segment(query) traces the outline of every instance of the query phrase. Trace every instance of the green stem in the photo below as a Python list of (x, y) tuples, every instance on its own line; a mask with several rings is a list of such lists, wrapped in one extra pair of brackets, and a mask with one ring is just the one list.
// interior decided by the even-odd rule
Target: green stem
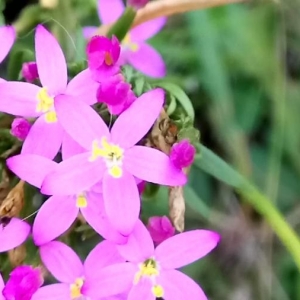
[(244, 201), (246, 201), (258, 212), (262, 215), (269, 224), (293, 257), (294, 260), (299, 270), (300, 270), (300, 242), (299, 238), (296, 233), (286, 221), (281, 213), (277, 209), (269, 199), (261, 193), (253, 186), (249, 183), (245, 181), (245, 185), (238, 189), (239, 194), (243, 197)]

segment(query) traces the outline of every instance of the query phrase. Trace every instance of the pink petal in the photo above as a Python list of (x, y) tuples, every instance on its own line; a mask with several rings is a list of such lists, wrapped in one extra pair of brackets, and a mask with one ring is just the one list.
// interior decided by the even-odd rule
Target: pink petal
[(83, 35), (85, 39), (89, 39), (93, 36), (97, 34), (97, 31), (98, 27), (94, 26), (85, 26), (87, 27), (83, 27)]
[(104, 238), (108, 240), (118, 244), (122, 244), (126, 242), (127, 238), (119, 233), (111, 224), (106, 214), (104, 207), (104, 203), (102, 195), (98, 193), (92, 192), (87, 192), (87, 207), (81, 209), (82, 215), (92, 228)]
[(76, 201), (75, 197), (69, 196), (52, 196), (45, 202), (39, 210), (34, 221), (33, 228), (33, 237), (34, 243), (38, 246), (49, 242), (57, 237), (63, 233), (69, 228), (76, 218), (78, 214), (79, 210), (76, 206)]
[(175, 269), (180, 268), (193, 262), (205, 256), (214, 249), (217, 245), (220, 239), (220, 235), (212, 231), (204, 230), (192, 230), (194, 231), (185, 232), (174, 236), (168, 239), (163, 242), (157, 247), (155, 251), (155, 255), (156, 259), (160, 262), (161, 267), (165, 269)]
[(54, 96), (65, 91), (67, 84), (67, 67), (65, 58), (61, 48), (54, 36), (41, 25), (38, 25), (36, 29), (35, 40), (35, 47), (36, 59), (38, 70), (39, 77), (43, 87), (47, 88), (50, 95)]
[(85, 278), (89, 278), (91, 279), (94, 277), (95, 271), (116, 263), (121, 263), (125, 262), (124, 258), (121, 257), (115, 244), (111, 242), (107, 241), (103, 241), (97, 245), (96, 246), (89, 254), (86, 259), (84, 264), (85, 274)]
[(138, 219), (140, 210), (140, 199), (138, 189), (134, 177), (130, 174), (123, 170), (123, 175), (119, 178), (114, 178), (106, 172), (103, 179), (103, 194), (105, 209), (108, 217), (112, 225), (122, 234), (126, 236), (131, 233)]
[(184, 299), (195, 300), (207, 300), (206, 296), (198, 284), (190, 278), (184, 274), (176, 270), (167, 270), (169, 271), (162, 270), (158, 279), (158, 284), (162, 286), (164, 290), (164, 294), (163, 298), (166, 300), (180, 300)]
[(30, 228), (29, 224), (17, 218), (12, 218), (6, 226), (0, 225), (0, 252), (5, 252), (14, 248), (18, 246), (24, 242), (27, 238), (30, 232)]
[(32, 296), (31, 300), (64, 300), (71, 299), (70, 290), (70, 286), (69, 284), (65, 284), (57, 283), (58, 284), (53, 284), (42, 287)]
[(142, 73), (150, 77), (155, 77), (160, 78), (166, 76), (166, 67), (163, 59), (161, 55), (151, 46), (145, 43), (139, 43), (137, 51), (131, 51), (127, 58), (129, 63), (135, 68)]
[(157, 18), (150, 21), (144, 23), (130, 30), (130, 36), (132, 41), (135, 42), (139, 42), (144, 41), (150, 38), (159, 32), (165, 24), (168, 18), (162, 17), (161, 18)]
[(73, 139), (65, 132), (63, 137), (62, 146), (61, 153), (62, 151), (62, 156), (63, 160), (65, 160), (75, 155), (80, 154), (86, 152), (86, 150), (82, 147)]
[[(138, 284), (134, 285), (130, 291), (127, 299), (130, 300), (142, 299), (145, 300), (155, 300), (156, 298), (152, 293), (151, 291), (152, 285), (150, 280), (144, 279), (146, 280), (140, 280)], [(165, 299), (168, 300), (170, 299)]]
[(72, 157), (60, 163), (54, 171), (48, 175), (46, 177), (42, 185), (41, 192), (45, 194), (52, 195), (75, 195), (87, 190), (95, 184), (102, 179), (106, 166), (103, 161), (99, 159), (93, 162), (89, 162), (90, 153), (84, 153)]
[(137, 262), (144, 261), (154, 255), (154, 247), (153, 242), (149, 233), (142, 221), (138, 220), (132, 232), (129, 236), (127, 243), (123, 245), (119, 245), (118, 248), (121, 255), (128, 261), (133, 262)]
[(112, 141), (124, 148), (128, 148), (134, 145), (143, 138), (152, 126), (159, 115), (163, 105), (164, 101), (164, 93), (162, 89), (154, 89), (145, 93), (133, 102), (130, 107), (119, 116), (114, 125), (111, 131), (111, 137)]
[(41, 87), (29, 83), (23, 82), (16, 82), (12, 81), (10, 82), (1, 82), (0, 95), (0, 111), (6, 113), (18, 116), (29, 117), (37, 117), (42, 113), (36, 112), (37, 100), (37, 95)]
[(55, 98), (55, 108), (60, 122), (67, 133), (77, 142), (83, 147), (88, 150), (92, 150), (92, 144), (94, 140), (97, 140), (104, 136), (109, 137), (109, 133), (108, 129), (106, 125), (100, 116), (90, 107), (88, 105), (69, 96), (62, 95)]
[(16, 33), (14, 28), (11, 26), (1, 26), (0, 29), (0, 39), (1, 43), (0, 52), (0, 62), (2, 62), (7, 55), (11, 48), (14, 42), (16, 37)]
[(98, 14), (102, 24), (109, 24), (115, 22), (122, 14), (125, 8), (122, 2), (122, 0), (98, 0)]
[(76, 278), (82, 277), (84, 272), (82, 263), (77, 255), (70, 247), (63, 243), (57, 241), (53, 241), (40, 247), (40, 254), (42, 261), (45, 266), (54, 277), (59, 281), (65, 283), (73, 283)]
[(156, 149), (143, 146), (135, 146), (126, 150), (124, 156), (123, 165), (126, 170), (135, 176), (146, 181), (159, 184), (173, 186), (177, 186), (186, 184), (187, 179), (184, 173), (180, 170), (175, 167), (171, 162), (168, 156), (162, 152)]
[(97, 100), (96, 94), (99, 87), (99, 83), (93, 80), (91, 73), (89, 69), (85, 69), (74, 77), (69, 83), (67, 87), (66, 94), (76, 97), (79, 100), (86, 103), (86, 104), (91, 105), (96, 104)]
[(46, 175), (53, 171), (57, 167), (57, 163), (51, 160), (44, 157), (32, 154), (22, 154), (18, 155), (8, 158), (6, 161), (8, 168), (13, 172), (21, 179), (36, 187), (40, 188), (44, 179)]
[(98, 299), (103, 297), (107, 297), (125, 292), (129, 290), (133, 283), (134, 275), (138, 270), (136, 266), (132, 264), (128, 263), (119, 263), (100, 269), (95, 269), (94, 275), (92, 279), (86, 281), (86, 290), (85, 294), (89, 296), (93, 299)]
[(56, 122), (52, 123), (46, 123), (44, 115), (41, 115), (35, 122), (31, 128), (23, 144), (21, 154), (34, 154), (43, 156), (52, 159), (54, 158), (60, 149), (62, 142), (64, 132), (62, 127), (61, 127), (60, 123)]

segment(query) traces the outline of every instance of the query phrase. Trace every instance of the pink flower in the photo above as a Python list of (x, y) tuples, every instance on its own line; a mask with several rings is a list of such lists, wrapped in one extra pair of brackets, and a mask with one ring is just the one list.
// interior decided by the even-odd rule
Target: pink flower
[(14, 269), (10, 274), (10, 276), (2, 292), (2, 293), (6, 300), (30, 300), (33, 295), (40, 287), (43, 283), (43, 278), (40, 269), (25, 265), (23, 266), (19, 266)]
[(119, 72), (119, 65), (116, 65), (120, 55), (120, 45), (118, 39), (113, 36), (111, 40), (106, 37), (102, 36), (93, 36), (89, 42), (87, 46), (86, 53), (87, 51), (88, 64), (89, 68), (93, 74), (95, 80), (100, 81), (104, 80), (108, 77), (114, 75)]
[[(55, 195), (51, 197), (42, 205), (37, 214), (33, 226), (32, 231), (34, 243), (39, 246), (44, 244), (54, 239), (69, 229), (77, 217), (80, 211), (85, 219), (95, 231), (108, 240), (118, 243), (123, 243), (127, 241), (127, 238), (118, 233), (110, 223), (106, 215), (104, 207), (104, 203), (102, 195), (102, 186), (99, 193), (99, 186), (93, 186), (91, 189), (77, 193), (72, 191), (66, 195)], [(25, 154), (21, 154), (10, 158), (6, 161), (8, 166), (18, 177), (34, 186), (40, 188), (45, 176), (55, 169), (58, 165), (54, 162), (41, 156)], [(76, 154), (70, 152), (67, 154)]]
[(122, 234), (126, 236), (131, 232), (138, 218), (140, 210), (140, 199), (135, 177), (146, 181), (164, 185), (184, 185), (187, 179), (183, 172), (174, 166), (167, 155), (155, 149), (143, 146), (134, 145), (141, 140), (149, 130), (159, 115), (164, 102), (164, 94), (162, 89), (155, 89), (144, 94), (140, 97), (125, 111), (116, 120), (110, 132), (107, 126), (95, 111), (84, 103), (76, 103), (79, 108), (78, 112), (70, 114), (69, 101), (65, 101), (63, 96), (58, 100), (61, 104), (59, 113), (65, 129), (72, 138), (84, 148), (86, 152), (72, 157), (60, 163), (55, 171), (46, 176), (41, 191), (46, 194), (64, 195), (77, 194), (89, 189), (101, 180), (103, 184), (103, 194), (105, 210), (112, 225)]
[(11, 134), (19, 139), (23, 141), (27, 136), (31, 127), (31, 123), (27, 120), (24, 118), (15, 118), (12, 123), (11, 126)]
[[(60, 123), (60, 117), (57, 113), (56, 100), (57, 95), (66, 94), (73, 96), (68, 99), (71, 100), (76, 97), (85, 102), (87, 92), (91, 94), (88, 104), (96, 103), (96, 91), (99, 85), (92, 79), (89, 69), (79, 73), (67, 86), (67, 67), (64, 55), (58, 43), (52, 34), (47, 31), (42, 25), (38, 25), (36, 30), (35, 39), (35, 47), (37, 67), (42, 87), (29, 83), (21, 82), (5, 82), (1, 84), (0, 95), (0, 111), (18, 116), (34, 118), (38, 117), (30, 130), (28, 135), (23, 144), (22, 153), (31, 154), (38, 154), (53, 159), (58, 152), (63, 141), (64, 131)], [(72, 105), (72, 110), (76, 110), (76, 106)]]
[[(105, 267), (112, 264), (123, 262), (124, 260), (119, 254), (115, 245), (107, 241), (104, 241), (97, 245), (90, 253), (83, 264), (75, 252), (68, 246), (58, 241), (54, 241), (40, 247), (40, 255), (43, 263), (50, 272), (59, 282), (42, 287), (33, 295), (32, 300), (59, 299), (69, 300), (80, 299), (90, 299), (90, 290), (95, 289), (102, 290), (102, 281), (95, 282), (94, 277)], [(119, 293), (114, 288), (113, 282), (110, 283), (112, 295)], [(104, 299), (107, 300), (111, 300), (115, 298)], [(121, 282), (119, 286), (123, 287)], [(96, 299), (101, 300), (100, 297)], [(120, 281), (122, 281), (120, 276)]]
[(7, 55), (11, 48), (14, 42), (16, 37), (16, 33), (14, 27), (10, 26), (0, 26), (0, 39), (1, 43), (0, 52), (0, 62), (2, 62)]
[[(126, 36), (122, 42), (121, 62), (130, 64), (138, 70), (148, 76), (155, 77), (164, 77), (166, 73), (166, 69), (165, 64), (160, 54), (156, 50), (146, 43), (146, 41), (160, 31), (166, 22), (166, 18), (162, 17), (144, 23), (132, 29)], [(122, 14), (124, 10), (124, 6), (122, 0), (98, 0), (98, 14), (102, 24), (110, 24), (116, 21)], [(83, 33), (86, 38), (90, 38), (95, 34), (97, 27), (88, 26), (90, 27), (84, 27)]]
[(128, 0), (127, 3), (129, 5), (135, 8), (135, 9), (139, 9), (145, 6), (149, 1), (150, 0)]
[(168, 217), (164, 216), (160, 217), (161, 216), (155, 216), (149, 218), (147, 227), (150, 234), (154, 242), (154, 243), (158, 244), (171, 237), (175, 234), (175, 229)]
[(13, 218), (11, 219), (7, 217), (4, 217), (0, 218), (0, 252), (5, 252), (14, 248), (22, 244), (27, 238), (30, 232), (30, 228), (29, 224), (17, 218)]
[(37, 65), (36, 62), (25, 62), (24, 64), (23, 62), (21, 73), (22, 73), (22, 77), (28, 82), (30, 82), (30, 83), (39, 78), (38, 73)]
[[(96, 299), (101, 296), (107, 296), (111, 295), (109, 282), (115, 282), (115, 290), (121, 292), (122, 288), (129, 290), (128, 299), (145, 299), (154, 300), (157, 298), (162, 298), (166, 300), (180, 300), (184, 299), (199, 300), (206, 300), (207, 298), (201, 288), (190, 278), (176, 269), (180, 268), (196, 261), (211, 252), (218, 244), (220, 237), (217, 233), (206, 230), (194, 230), (176, 235), (164, 241), (155, 249), (150, 235), (148, 231), (141, 221), (138, 221), (126, 244), (118, 247), (120, 253), (128, 263), (119, 263), (103, 268), (93, 279), (91, 283), (90, 295)], [(108, 282), (99, 290), (92, 284), (98, 282)]]
[(97, 92), (97, 96), (98, 102), (106, 103), (111, 114), (118, 115), (128, 108), (131, 104), (135, 101), (136, 97), (131, 89), (131, 85), (124, 81), (124, 77), (120, 74), (108, 78), (110, 79), (101, 83)]
[(190, 166), (193, 163), (196, 152), (195, 148), (187, 139), (183, 140), (178, 143), (174, 144), (171, 150), (170, 157), (171, 160), (176, 167), (180, 169), (186, 167)]

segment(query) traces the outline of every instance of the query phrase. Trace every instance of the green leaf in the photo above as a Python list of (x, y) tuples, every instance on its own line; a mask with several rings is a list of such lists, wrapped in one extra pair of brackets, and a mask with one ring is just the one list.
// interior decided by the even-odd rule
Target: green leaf
[(175, 84), (168, 82), (164, 82), (156, 81), (152, 84), (155, 86), (163, 88), (176, 98), (183, 108), (189, 117), (192, 122), (194, 122), (195, 116), (195, 114), (193, 106), (190, 99), (189, 98), (181, 88)]

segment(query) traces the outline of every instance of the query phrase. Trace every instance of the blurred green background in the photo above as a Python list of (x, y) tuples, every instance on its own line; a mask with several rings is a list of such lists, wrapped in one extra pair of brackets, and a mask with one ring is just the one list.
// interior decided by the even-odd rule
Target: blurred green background
[[(201, 142), (231, 164), (242, 174), (248, 178), (268, 196), (285, 216), (287, 221), (300, 233), (300, 35), (300, 2), (290, 0), (250, 2), (191, 12), (169, 18), (166, 28), (149, 41), (162, 55), (167, 65), (169, 80), (181, 86), (191, 99), (195, 109), (195, 124), (201, 133)], [(184, 188), (187, 203), (186, 228), (210, 228), (221, 233), (222, 241), (216, 251), (200, 261), (183, 269), (199, 283), (211, 300), (300, 300), (300, 276), (292, 259), (264, 221), (251, 207), (243, 203), (241, 198), (229, 187), (217, 181), (199, 169), (196, 159), (191, 171), (189, 184)], [(31, 29), (35, 23), (46, 22), (58, 36), (70, 62), (84, 60), (85, 42), (80, 34), (83, 25), (99, 25), (96, 9), (96, 0), (60, 0), (53, 9), (41, 8), (36, 1), (2, 0), (2, 24), (15, 22), (20, 30), (20, 38), (12, 51), (16, 52), (25, 48), (33, 49), (33, 35)], [(168, 214), (167, 191), (161, 187), (155, 196), (144, 200), (144, 216)], [(1, 76), (11, 79), (19, 75), (19, 69), (8, 59), (1, 65)], [(83, 242), (75, 237), (74, 246), (83, 255), (92, 247), (93, 239)]]

